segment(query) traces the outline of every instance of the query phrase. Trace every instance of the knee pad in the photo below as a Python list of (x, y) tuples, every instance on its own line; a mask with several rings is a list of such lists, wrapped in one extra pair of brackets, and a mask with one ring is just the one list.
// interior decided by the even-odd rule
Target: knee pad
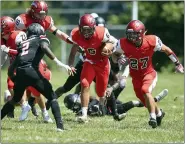
[(86, 80), (85, 78), (81, 80), (81, 86), (84, 87), (89, 87), (89, 81), (88, 83), (87, 78)]

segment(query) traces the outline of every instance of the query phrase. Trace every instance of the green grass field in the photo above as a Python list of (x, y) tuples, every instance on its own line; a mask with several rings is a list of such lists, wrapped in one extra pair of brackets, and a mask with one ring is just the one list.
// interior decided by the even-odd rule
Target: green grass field
[[(165, 88), (169, 89), (169, 95), (158, 104), (166, 113), (165, 117), (160, 128), (152, 129), (148, 124), (148, 118), (149, 118), (147, 110), (144, 108), (135, 108), (131, 110), (127, 113), (127, 117), (123, 121), (119, 122), (113, 120), (111, 116), (99, 117), (93, 117), (89, 123), (84, 124), (80, 124), (75, 121), (75, 114), (63, 106), (63, 96), (59, 100), (61, 110), (64, 121), (64, 125), (67, 130), (62, 133), (55, 132), (55, 124), (47, 124), (43, 123), (40, 114), (37, 120), (30, 112), (27, 120), (23, 122), (18, 121), (21, 109), (18, 106), (15, 110), (15, 119), (10, 119), (6, 118), (2, 120), (1, 125), (1, 143), (69, 143), (86, 143), (90, 142), (99, 143), (135, 143), (133, 142), (142, 143), (170, 143), (184, 143), (184, 75), (171, 73), (158, 74), (158, 82), (156, 87), (153, 92), (153, 95), (155, 95)], [(122, 92), (119, 98), (122, 101), (126, 102), (130, 100), (136, 100), (132, 87), (131, 80), (129, 77), (126, 89)], [(54, 71), (52, 77), (52, 82), (54, 90), (65, 82), (67, 75), (59, 71)], [(1, 75), (1, 107), (3, 102), (3, 93), (6, 88), (6, 72), (2, 70)], [(91, 94), (95, 95), (93, 86), (91, 86)], [(54, 119), (51, 113), (50, 111), (50, 116)], [(68, 93), (73, 93), (73, 89), (72, 91)]]

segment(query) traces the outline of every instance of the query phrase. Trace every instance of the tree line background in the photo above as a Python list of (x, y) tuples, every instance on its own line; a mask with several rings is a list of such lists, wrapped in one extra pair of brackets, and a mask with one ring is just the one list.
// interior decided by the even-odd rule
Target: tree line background
[[(177, 2), (169, 1), (171, 2), (163, 1), (138, 1), (138, 17), (145, 25), (147, 30), (147, 34), (154, 34), (161, 38), (161, 40), (175, 52), (182, 62), (184, 62), (184, 1), (175, 1)], [(55, 26), (73, 24), (78, 25), (79, 14), (78, 10), (84, 9), (84, 13), (89, 13), (87, 9), (94, 9), (95, 14), (97, 9), (101, 9), (106, 11), (100, 14), (97, 12), (99, 16), (103, 17), (108, 25), (124, 25), (128, 23), (132, 18), (132, 2), (126, 1), (113, 1), (109, 2), (93, 1), (94, 2), (88, 1), (79, 1), (81, 2), (73, 1), (48, 1), (49, 10), (48, 15), (52, 16), (55, 24)], [(31, 1), (1, 1), (1, 16), (7, 15), (16, 18), (20, 14), (25, 12), (26, 8), (29, 8), (31, 4)], [(156, 70), (161, 71), (165, 68), (173, 69), (171, 62), (167, 56), (164, 53), (156, 52), (153, 57), (153, 63)], [(51, 34), (52, 33), (47, 32), (48, 37), (51, 42), (51, 48), (54, 53), (60, 58), (60, 40)], [(77, 9), (77, 14), (68, 14), (64, 12), (68, 9)], [(52, 62), (45, 58), (50, 68), (57, 68), (52, 66)], [(61, 12), (54, 12), (55, 9), (59, 9)], [(125, 30), (122, 31), (122, 36), (125, 36)], [(20, 11), (21, 13), (16, 12), (16, 11)], [(115, 38), (120, 38), (119, 36)], [(15, 13), (12, 13), (13, 10)]]

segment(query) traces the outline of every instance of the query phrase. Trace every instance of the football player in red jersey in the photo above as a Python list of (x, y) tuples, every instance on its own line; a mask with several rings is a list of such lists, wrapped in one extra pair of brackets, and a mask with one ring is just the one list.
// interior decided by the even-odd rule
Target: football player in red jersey
[[(17, 45), (24, 40), (28, 39), (27, 38), (26, 33), (22, 31), (15, 30), (15, 24), (14, 19), (8, 16), (5, 16), (1, 17), (1, 50), (9, 55), (10, 65), (13, 62), (16, 56), (17, 52)], [(14, 84), (8, 76), (7, 83), (8, 90), (5, 90), (5, 100), (10, 100), (14, 94), (13, 89)], [(29, 106), (28, 105), (27, 103), (22, 103), (22, 109)], [(12, 112), (8, 114), (8, 118), (9, 117), (13, 118), (14, 117), (14, 113)]]
[(27, 12), (20, 15), (15, 19), (16, 27), (17, 29), (21, 30), (26, 31), (27, 28), (30, 24), (35, 23), (39, 23), (45, 30), (45, 31), (47, 30), (66, 42), (72, 44), (71, 40), (70, 40), (68, 35), (65, 33), (61, 31), (54, 26), (54, 22), (52, 18), (52, 17), (47, 15), (48, 13), (48, 7), (46, 2), (42, 1), (33, 1), (30, 8), (26, 10), (28, 11)]
[(118, 42), (116, 46), (116, 50), (115, 51), (121, 54), (124, 53), (129, 60), (130, 76), (131, 74), (134, 90), (136, 95), (147, 108), (149, 112), (150, 116), (149, 125), (153, 127), (151, 128), (156, 128), (156, 127), (161, 125), (161, 122), (165, 114), (157, 105), (154, 100), (152, 96), (152, 91), (156, 84), (157, 80), (157, 73), (154, 69), (152, 63), (152, 57), (155, 51), (158, 51), (165, 52), (175, 65), (176, 70), (181, 73), (184, 73), (184, 69), (182, 65), (179, 61), (174, 52), (161, 41), (160, 38), (154, 35), (145, 35), (145, 32), (146, 33), (144, 24), (141, 21), (137, 20), (133, 20), (128, 23), (128, 24), (126, 28), (126, 38), (121, 38)]
[(76, 44), (82, 47), (83, 48), (86, 55), (84, 62), (80, 80), (81, 86), (81, 90), (82, 112), (82, 116), (81, 116), (76, 119), (80, 122), (86, 122), (87, 120), (87, 111), (89, 100), (89, 94), (90, 86), (94, 78), (96, 79), (96, 92), (97, 94), (100, 98), (100, 108), (103, 108), (104, 104), (104, 99), (105, 91), (107, 87), (110, 68), (108, 57), (102, 55), (102, 47), (103, 45), (113, 47), (113, 45), (114, 41), (111, 40), (111, 36), (106, 28), (102, 27), (96, 25), (95, 19), (89, 14), (85, 14), (80, 18), (79, 23), (79, 27), (74, 28), (71, 33), (71, 40)]

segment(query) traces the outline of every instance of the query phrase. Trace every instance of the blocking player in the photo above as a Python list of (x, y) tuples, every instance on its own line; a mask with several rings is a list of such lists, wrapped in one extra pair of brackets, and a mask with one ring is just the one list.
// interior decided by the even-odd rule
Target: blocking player
[[(41, 94), (42, 94), (51, 102), (51, 106), (52, 112), (56, 121), (57, 131), (62, 131), (64, 130), (63, 123), (58, 103), (56, 99), (56, 96), (49, 81), (43, 77), (41, 73), (39, 71), (38, 66), (40, 61), (44, 55), (45, 54), (58, 65), (58, 66), (63, 67), (67, 70), (69, 74), (73, 74), (74, 71), (67, 65), (64, 64), (59, 61), (51, 51), (49, 47), (50, 41), (46, 38), (45, 34), (44, 29), (41, 25), (37, 23), (33, 23), (28, 27), (27, 32), (27, 40), (22, 42), (19, 46), (18, 52), (19, 52), (16, 58), (9, 68), (8, 75), (10, 76), (11, 80), (15, 82), (14, 91), (14, 96), (11, 101), (8, 101), (3, 107), (1, 111), (1, 119), (2, 119), (6, 116), (8, 112), (14, 109), (14, 105), (20, 101), (24, 92), (26, 88), (26, 87), (31, 86), (38, 90)], [(16, 75), (14, 75), (14, 71), (16, 68)]]
[[(69, 38), (69, 36), (65, 33), (58, 29), (57, 29), (51, 16), (48, 16), (48, 6), (46, 2), (41, 0), (37, 1), (33, 1), (31, 5), (31, 7), (26, 10), (26, 13), (24, 13), (18, 16), (15, 20), (16, 24), (16, 28), (19, 30), (21, 30), (25, 31), (28, 27), (30, 24), (34, 23), (38, 23), (43, 27), (45, 31), (49, 31), (50, 32), (59, 38), (70, 44), (72, 44), (72, 43)], [(45, 102), (43, 97), (41, 94), (40, 99), (42, 104), (45, 108)], [(27, 98), (23, 97), (23, 100), (26, 101), (26, 99)]]
[(24, 13), (18, 16), (15, 20), (17, 29), (25, 31), (28, 27), (30, 24), (34, 23), (38, 23), (43, 27), (45, 31), (47, 30), (55, 35), (59, 38), (70, 44), (72, 44), (72, 42), (70, 40), (68, 35), (60, 30), (56, 28), (55, 24), (54, 26), (54, 22), (52, 18), (52, 17), (47, 15), (48, 13), (48, 7), (46, 2), (41, 0), (37, 0), (39, 1), (33, 1), (31, 5), (31, 7), (26, 10), (26, 13)]
[[(6, 53), (8, 54), (10, 62), (11, 65), (17, 54), (17, 46), (22, 40), (26, 40), (27, 37), (25, 32), (17, 30), (15, 30), (15, 24), (14, 19), (8, 16), (5, 16), (1, 17), (1, 50)], [(14, 95), (13, 88), (14, 84), (8, 76), (7, 80), (7, 84), (8, 90), (5, 90), (5, 100), (10, 100), (13, 96)], [(22, 109), (23, 110), (28, 107), (29, 107), (28, 103), (23, 103), (22, 101), (21, 105)], [(14, 116), (14, 112), (12, 111), (6, 116), (13, 118)]]
[(149, 125), (153, 128), (157, 128), (156, 127), (161, 125), (162, 120), (165, 114), (157, 105), (154, 100), (152, 96), (152, 91), (154, 88), (156, 84), (157, 80), (157, 73), (154, 69), (152, 63), (152, 57), (154, 53), (154, 52), (158, 51), (165, 52), (166, 54), (172, 61), (175, 65), (176, 70), (181, 73), (184, 73), (184, 69), (182, 65), (179, 61), (174, 52), (161, 41), (160, 38), (154, 35), (145, 35), (146, 31), (145, 30), (145, 26), (141, 21), (137, 20), (133, 20), (128, 23), (128, 24), (126, 28), (126, 38), (121, 38), (118, 42), (116, 46), (116, 52), (122, 54), (124, 53), (129, 60), (130, 76), (132, 77), (132, 81), (135, 93), (137, 97), (138, 97), (148, 110), (150, 117), (149, 121)]

